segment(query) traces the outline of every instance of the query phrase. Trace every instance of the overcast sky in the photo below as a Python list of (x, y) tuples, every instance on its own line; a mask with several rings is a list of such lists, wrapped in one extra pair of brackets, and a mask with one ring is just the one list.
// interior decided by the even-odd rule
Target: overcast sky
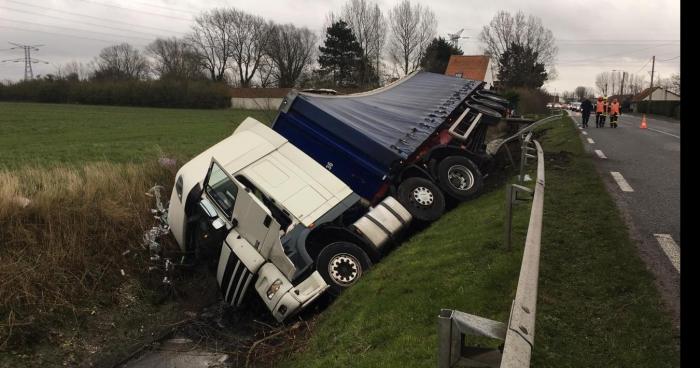
[[(555, 1), (551, 0), (524, 1), (518, 0), (425, 0), (420, 2), (431, 7), (438, 18), (438, 35), (445, 36), (465, 27), (460, 45), (466, 54), (482, 54), (483, 50), (478, 38), (479, 30), (490, 21), (497, 11), (506, 10), (514, 13), (519, 10), (540, 17), (545, 27), (553, 31), (559, 50), (556, 63), (557, 77), (544, 86), (552, 92), (569, 91), (580, 85), (594, 87), (595, 75), (600, 72), (618, 70), (647, 75), (651, 68), (651, 56), (656, 55), (656, 71), (664, 79), (680, 71), (680, 1), (618, 0)], [(158, 36), (181, 36), (188, 31), (192, 17), (203, 10), (223, 6), (233, 6), (277, 22), (309, 27), (320, 35), (327, 13), (340, 11), (346, 0), (56, 0), (0, 0), (0, 60), (22, 58), (22, 50), (12, 50), (9, 41), (25, 44), (44, 44), (31, 56), (50, 63), (33, 65), (35, 75), (55, 72), (56, 66), (71, 60), (86, 62), (94, 58), (103, 47), (125, 41), (142, 47)], [(23, 78), (24, 63), (0, 62), (0, 80)], [(384, 14), (399, 0), (376, 0)]]

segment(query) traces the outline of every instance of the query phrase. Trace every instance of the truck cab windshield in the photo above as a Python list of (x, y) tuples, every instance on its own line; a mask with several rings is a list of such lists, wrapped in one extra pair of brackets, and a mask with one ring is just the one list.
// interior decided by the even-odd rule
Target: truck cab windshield
[(209, 176), (207, 180), (205, 189), (207, 194), (216, 204), (222, 211), (228, 219), (231, 219), (238, 191), (238, 187), (236, 185), (216, 162), (213, 162), (210, 171)]

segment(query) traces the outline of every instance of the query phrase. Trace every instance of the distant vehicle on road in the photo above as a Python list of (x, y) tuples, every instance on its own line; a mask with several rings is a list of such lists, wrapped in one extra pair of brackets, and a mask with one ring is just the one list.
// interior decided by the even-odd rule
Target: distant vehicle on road
[(574, 102), (570, 104), (570, 110), (573, 111), (577, 111), (577, 112), (581, 110), (581, 102)]

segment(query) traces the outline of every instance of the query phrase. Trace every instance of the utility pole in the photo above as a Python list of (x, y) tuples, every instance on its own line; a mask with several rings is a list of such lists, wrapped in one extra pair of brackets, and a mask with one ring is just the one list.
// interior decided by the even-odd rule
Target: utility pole
[(38, 51), (40, 47), (45, 45), (28, 45), (9, 42), (10, 44), (16, 46), (10, 49), (23, 49), (24, 53), (24, 58), (2, 60), (2, 62), (24, 62), (25, 65), (24, 78), (25, 81), (33, 79), (33, 75), (32, 64), (40, 63), (49, 64), (48, 62), (42, 60), (31, 58), (31, 50)]
[(626, 73), (627, 72), (623, 71), (622, 79), (620, 89), (620, 96), (622, 96), (624, 91), (624, 85)]
[(655, 56), (653, 56), (652, 63), (652, 70), (651, 75), (650, 90), (649, 99), (651, 102), (651, 96), (653, 93), (653, 84), (654, 78), (655, 60)]

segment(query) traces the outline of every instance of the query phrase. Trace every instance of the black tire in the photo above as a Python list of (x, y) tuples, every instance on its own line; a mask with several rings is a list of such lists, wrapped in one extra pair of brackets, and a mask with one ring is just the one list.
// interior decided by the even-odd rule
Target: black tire
[(423, 221), (431, 222), (439, 219), (445, 210), (445, 199), (444, 195), (438, 186), (430, 180), (418, 177), (412, 177), (404, 180), (399, 186), (398, 191), (398, 200), (411, 214), (415, 219)]
[(371, 268), (372, 263), (369, 257), (360, 247), (353, 243), (340, 241), (330, 244), (321, 250), (316, 260), (316, 269), (330, 287), (328, 292), (334, 297), (338, 295), (345, 289), (355, 284), (362, 276), (366, 272)]
[(479, 194), (483, 186), (483, 176), (477, 166), (468, 158), (461, 156), (449, 156), (441, 160), (438, 166), (438, 175), (440, 188), (448, 195), (459, 201), (465, 201)]

